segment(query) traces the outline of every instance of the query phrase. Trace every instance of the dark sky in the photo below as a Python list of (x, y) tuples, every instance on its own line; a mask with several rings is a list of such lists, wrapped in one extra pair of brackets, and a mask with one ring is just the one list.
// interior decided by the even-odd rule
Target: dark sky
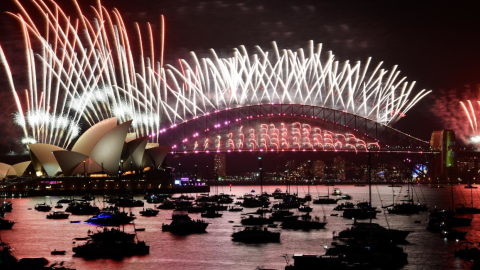
[[(466, 85), (475, 88), (480, 82), (480, 21), (478, 1), (357, 1), (248, 0), (244, 1), (222, 0), (208, 1), (178, 0), (174, 1), (144, 0), (106, 0), (101, 3), (109, 10), (115, 7), (122, 13), (127, 27), (134, 38), (134, 22), (139, 22), (144, 31), (147, 22), (151, 22), (155, 33), (159, 36), (159, 18), (162, 13), (166, 20), (166, 63), (175, 64), (177, 58), (188, 58), (188, 51), (194, 51), (201, 56), (207, 56), (209, 48), (213, 48), (222, 56), (228, 56), (234, 47), (244, 44), (249, 51), (253, 51), (253, 46), (257, 45), (270, 50), (272, 41), (276, 41), (280, 48), (305, 48), (309, 40), (323, 44), (325, 51), (332, 50), (338, 61), (364, 61), (371, 56), (374, 64), (384, 60), (384, 67), (389, 69), (394, 65), (399, 65), (402, 77), (407, 75), (408, 81), (417, 81), (415, 90), (430, 89), (437, 93), (442, 89), (464, 89)], [(4, 11), (19, 12), (12, 0), (2, 0), (0, 6), (0, 43), (13, 67), (15, 81), (24, 79), (23, 47), (19, 24)], [(437, 119), (429, 110), (433, 100), (427, 97), (393, 127), (425, 140), (429, 140), (432, 130), (442, 128), (441, 119)], [(9, 91), (2, 69), (0, 75), (0, 104), (4, 110), (0, 122), (5, 127), (0, 132), (0, 143), (5, 150), (16, 150), (8, 138), (21, 133), (11, 123), (9, 116), (13, 109), (11, 95), (3, 94)], [(69, 1), (57, 1), (73, 18), (77, 15)], [(88, 18), (93, 16), (87, 12), (89, 5), (95, 5), (95, 1), (78, 0)], [(28, 7), (29, 1), (21, 1)]]

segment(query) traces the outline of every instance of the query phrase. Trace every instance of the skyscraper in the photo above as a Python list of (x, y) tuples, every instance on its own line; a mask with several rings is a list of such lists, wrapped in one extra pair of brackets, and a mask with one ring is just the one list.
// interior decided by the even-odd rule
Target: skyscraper
[(325, 169), (325, 163), (321, 160), (314, 160), (313, 163), (312, 167), (313, 175), (317, 180), (324, 179)]
[(339, 156), (338, 156), (334, 158), (333, 167), (335, 175), (335, 178), (341, 181), (342, 181), (346, 180), (345, 167), (346, 160), (343, 158)]
[(225, 153), (215, 153), (214, 158), (214, 172), (217, 177), (222, 177), (222, 178), (226, 176), (226, 160)]

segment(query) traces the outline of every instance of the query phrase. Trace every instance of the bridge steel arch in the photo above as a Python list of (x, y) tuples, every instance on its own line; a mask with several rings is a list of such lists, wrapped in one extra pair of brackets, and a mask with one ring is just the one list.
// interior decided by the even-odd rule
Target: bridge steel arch
[[(344, 111), (330, 108), (311, 105), (297, 104), (260, 104), (241, 107), (229, 108), (205, 114), (161, 130), (158, 134), (160, 143), (174, 146), (171, 153), (211, 152), (252, 151), (278, 151), (279, 149), (268, 148), (256, 149), (243, 148), (235, 149), (220, 148), (207, 150), (199, 148), (192, 148), (192, 141), (199, 140), (204, 137), (222, 133), (226, 130), (233, 129), (233, 125), (241, 122), (262, 121), (267, 122), (274, 118), (294, 119), (298, 122), (312, 122), (329, 126), (331, 132), (346, 131), (362, 139), (368, 146), (377, 145), (379, 147), (369, 147), (369, 151), (381, 152), (437, 153), (430, 149), (429, 142), (414, 137), (393, 128), (364, 117)], [(368, 151), (364, 148), (352, 149), (331, 149), (308, 147), (299, 147), (299, 149), (290, 149), (294, 151), (340, 151), (351, 152)]]

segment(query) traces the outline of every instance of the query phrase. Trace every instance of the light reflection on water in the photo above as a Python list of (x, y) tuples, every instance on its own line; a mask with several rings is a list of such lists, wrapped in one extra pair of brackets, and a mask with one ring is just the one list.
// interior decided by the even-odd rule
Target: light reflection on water
[[(11, 230), (0, 231), (1, 239), (14, 247), (14, 255), (18, 257), (46, 257), (50, 262), (65, 261), (77, 269), (237, 269), (254, 269), (258, 266), (276, 269), (284, 269), (285, 265), (284, 253), (290, 256), (295, 253), (324, 254), (323, 245), (331, 246), (333, 231), (339, 232), (353, 222), (341, 217), (341, 212), (333, 211), (332, 205), (312, 205), (313, 209), (312, 215), (322, 217), (325, 213), (328, 223), (325, 230), (313, 230), (309, 232), (288, 230), (282, 230), (281, 243), (257, 244), (245, 244), (231, 241), (232, 226), (240, 224), (241, 213), (251, 212), (256, 210), (246, 208), (240, 213), (223, 211), (223, 218), (207, 219), (210, 223), (205, 234), (196, 234), (185, 236), (178, 236), (160, 230), (162, 223), (170, 223), (172, 210), (161, 210), (157, 217), (142, 217), (139, 213), (142, 207), (126, 208), (125, 211), (131, 211), (137, 216), (134, 226), (147, 229), (137, 234), (139, 238), (148, 242), (151, 247), (149, 255), (129, 257), (122, 260), (103, 259), (89, 260), (72, 257), (73, 237), (87, 237), (87, 230), (96, 230), (96, 226), (82, 223), (90, 216), (70, 216), (68, 220), (46, 220), (47, 213), (27, 209), (33, 208), (35, 204), (44, 202), (44, 197), (10, 199), (13, 203), (13, 212), (7, 213), (6, 218), (18, 222)], [(407, 251), (409, 264), (401, 269), (463, 269), (469, 267), (470, 263), (454, 257), (454, 250), (461, 246), (453, 241), (447, 242), (425, 229), (429, 217), (425, 212), (418, 215), (407, 216), (387, 215), (387, 220), (383, 212), (373, 221), (392, 228), (404, 229), (413, 231), (407, 239), (410, 243), (401, 246)], [(423, 204), (425, 198), (429, 207), (446, 208), (451, 207), (451, 188), (431, 189), (424, 185), (416, 187), (415, 202), (419, 198)], [(385, 186), (372, 186), (372, 200), (374, 206), (388, 205), (392, 204), (392, 188)], [(335, 186), (353, 196), (352, 202), (368, 200), (368, 187), (355, 187), (351, 185)], [(458, 230), (468, 230), (467, 240), (476, 243), (480, 242), (480, 235), (475, 229), (480, 227), (480, 215), (474, 215), (472, 226)], [(218, 191), (239, 196), (250, 192), (253, 187), (259, 193), (260, 186), (234, 186), (231, 191), (226, 187), (220, 187)], [(459, 203), (470, 203), (470, 190), (456, 187), (455, 196)], [(327, 194), (327, 186), (311, 186), (310, 193), (315, 197)], [(401, 194), (395, 198), (405, 199), (407, 186), (394, 188), (396, 195), (401, 189)], [(66, 256), (53, 256), (49, 253), (55, 249), (68, 251)], [(474, 204), (480, 207), (480, 191), (473, 190)], [(278, 187), (285, 191), (285, 186), (268, 186), (263, 189), (270, 193)], [(308, 187), (298, 186), (298, 194), (303, 197)], [(125, 231), (133, 233), (133, 225), (125, 225)], [(82, 220), (80, 224), (71, 224), (70, 220)], [(189, 214), (193, 219), (200, 218), (200, 214)], [(54, 205), (61, 197), (51, 197)], [(331, 217), (330, 213), (339, 213), (339, 217)], [(103, 206), (99, 196), (96, 205)], [(420, 220), (421, 224), (415, 224), (414, 220)], [(297, 187), (292, 187), (292, 192), (296, 192)], [(47, 196), (47, 204), (51, 200)], [(146, 203), (146, 207), (153, 206)]]

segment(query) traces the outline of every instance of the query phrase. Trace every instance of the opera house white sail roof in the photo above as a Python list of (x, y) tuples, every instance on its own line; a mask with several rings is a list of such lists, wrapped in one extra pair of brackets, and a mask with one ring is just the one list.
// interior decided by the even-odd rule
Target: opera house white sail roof
[[(37, 175), (55, 176), (62, 175), (67, 176), (98, 173), (112, 175), (117, 175), (119, 171), (140, 170), (150, 167), (158, 168), (162, 163), (171, 148), (170, 146), (158, 146), (147, 149), (151, 145), (148, 141), (148, 137), (144, 137), (133, 139), (131, 134), (128, 133), (130, 129), (132, 121), (127, 121), (117, 125), (117, 118), (113, 117), (102, 121), (92, 126), (81, 135), (70, 151), (54, 145), (38, 143), (28, 145), (31, 161), (24, 162), (13, 165), (0, 163), (0, 179), (7, 176), (25, 176), (27, 170), (34, 170)], [(124, 163), (124, 168), (121, 168), (121, 163)]]

